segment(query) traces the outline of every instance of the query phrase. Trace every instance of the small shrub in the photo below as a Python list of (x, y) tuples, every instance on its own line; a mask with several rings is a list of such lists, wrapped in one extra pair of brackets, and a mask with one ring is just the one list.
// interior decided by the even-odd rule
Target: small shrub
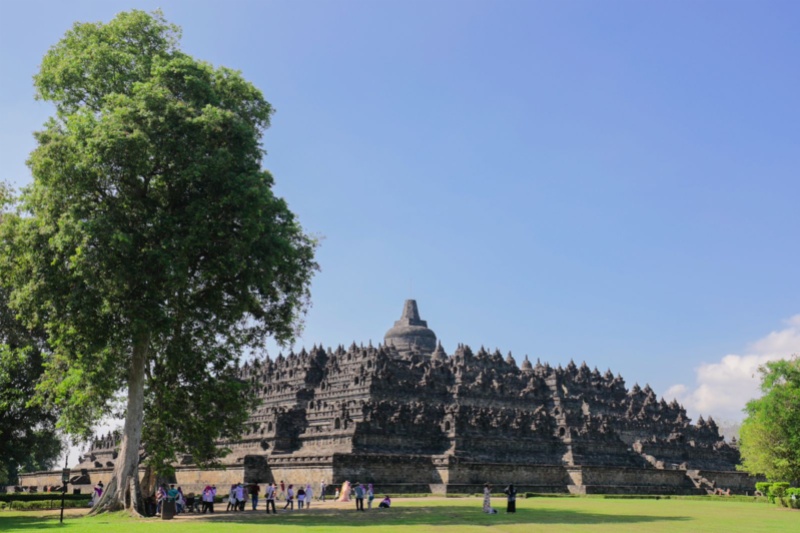
[(788, 506), (786, 499), (787, 489), (789, 489), (790, 484), (787, 482), (776, 482), (771, 485), (769, 491), (769, 495), (770, 501), (774, 503), (777, 501), (781, 506), (786, 507)]
[(796, 509), (800, 509), (800, 488), (788, 488), (786, 491), (786, 499), (789, 507)]
[(760, 492), (766, 497), (769, 493), (770, 488), (772, 484), (772, 482), (757, 482), (755, 486), (756, 486), (756, 490)]

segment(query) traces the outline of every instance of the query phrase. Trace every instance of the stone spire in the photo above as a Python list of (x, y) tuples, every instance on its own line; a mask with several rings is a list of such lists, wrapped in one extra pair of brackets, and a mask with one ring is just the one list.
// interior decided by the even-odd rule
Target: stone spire
[(447, 361), (448, 356), (442, 346), (440, 341), (438, 340), (437, 345), (435, 350), (431, 356), (432, 359), (444, 362)]
[(415, 300), (406, 300), (404, 306), (403, 312), (400, 320), (394, 324), (397, 325), (402, 322), (411, 325), (419, 325), (427, 327), (427, 322), (420, 319), (417, 303)]

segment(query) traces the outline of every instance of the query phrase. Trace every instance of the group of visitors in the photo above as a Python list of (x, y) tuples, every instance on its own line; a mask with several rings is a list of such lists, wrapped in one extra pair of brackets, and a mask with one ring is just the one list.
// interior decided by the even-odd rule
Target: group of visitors
[(193, 493), (185, 494), (180, 486), (162, 484), (156, 492), (155, 498), (150, 498), (145, 502), (148, 515), (162, 515), (165, 502), (174, 502), (175, 506), (175, 514), (191, 512), (202, 513), (214, 513), (214, 503), (217, 493), (217, 489), (215, 485), (207, 485), (199, 496)]
[[(266, 514), (277, 514), (276, 501), (282, 500), (285, 502), (282, 509), (286, 511), (293, 511), (296, 505), (297, 510), (310, 509), (315, 492), (311, 483), (300, 485), (288, 484), (284, 480), (267, 484), (264, 494), (266, 502)], [(366, 509), (372, 509), (375, 493), (373, 484), (356, 483), (352, 485), (349, 481), (345, 481), (341, 490), (336, 489), (336, 502), (348, 502), (355, 500), (357, 511), (365, 511), (364, 501), (367, 501)], [(243, 511), (249, 494), (253, 511), (257, 510), (261, 489), (258, 484), (248, 484), (238, 483), (231, 485), (227, 503), (226, 511)], [(161, 502), (170, 501), (173, 497), (176, 504), (181, 503), (178, 512), (182, 512), (184, 507), (183, 494), (180, 487), (168, 489), (163, 485), (159, 490), (158, 499), (159, 503), (157, 513), (161, 513)], [(202, 494), (202, 512), (214, 512), (214, 499), (216, 495), (216, 486), (206, 486)], [(325, 490), (328, 486), (323, 479), (319, 485), (319, 501), (325, 502)], [(391, 497), (387, 496), (379, 503), (378, 508), (391, 508)], [(188, 510), (192, 511), (192, 506), (188, 505)], [(173, 496), (171, 490), (176, 490)], [(201, 504), (199, 497), (197, 505)]]
[[(184, 496), (182, 489), (173, 485), (162, 484), (157, 491), (155, 514), (161, 514), (164, 502), (175, 502), (176, 513), (191, 512), (214, 513), (214, 503), (217, 492), (216, 485), (207, 485), (199, 498), (192, 495)], [(266, 514), (277, 513), (275, 501), (283, 499), (285, 503), (283, 507), (285, 511), (294, 510), (296, 501), (298, 510), (309, 509), (314, 495), (314, 491), (311, 484), (299, 485), (296, 489), (294, 484), (286, 484), (282, 479), (279, 484), (274, 482), (267, 484), (265, 493), (266, 501)], [(373, 484), (369, 483), (365, 487), (362, 483), (345, 481), (341, 488), (335, 490), (335, 502), (348, 502), (355, 501), (357, 511), (365, 511), (364, 500), (367, 499), (367, 509), (372, 509), (375, 493)], [(248, 494), (250, 496), (253, 512), (257, 510), (260, 491), (259, 484), (232, 484), (229, 495), (226, 511), (244, 511)], [(507, 499), (507, 513), (516, 513), (517, 490), (512, 482), (503, 491)], [(491, 495), (492, 485), (487, 482), (484, 487), (483, 512), (496, 515), (498, 511), (491, 506)], [(387, 509), (392, 506), (391, 496), (387, 495), (379, 504), (378, 508)], [(100, 481), (93, 492), (93, 501), (102, 496), (103, 486)], [(326, 484), (323, 480), (320, 484), (319, 500), (324, 502)]]
[[(503, 491), (507, 498), (507, 513), (516, 513), (516, 501), (517, 491), (512, 482)], [(492, 514), (497, 514), (498, 511), (491, 506), (491, 493), (492, 485), (487, 482), (484, 486), (483, 513)]]
[[(371, 483), (366, 486), (358, 482), (351, 486), (350, 481), (345, 481), (340, 492), (337, 488), (336, 497), (336, 501), (343, 502), (349, 502), (355, 498), (356, 508), (357, 511), (364, 511), (364, 499), (367, 498), (367, 508), (371, 510), (375, 494), (374, 487)], [(388, 494), (382, 503), (378, 506), (381, 508), (387, 508), (392, 504)], [(388, 503), (384, 507), (383, 503)]]
[[(313, 489), (311, 484), (299, 485), (296, 490), (293, 484), (286, 485), (282, 479), (280, 485), (280, 492), (278, 492), (279, 486), (274, 482), (267, 485), (266, 492), (266, 511), (268, 515), (271, 509), (276, 514), (275, 500), (283, 498), (286, 502), (283, 508), (285, 510), (294, 510), (294, 505), (296, 500), (298, 509), (310, 508), (313, 497)], [(253, 503), (253, 510), (257, 509), (257, 502), (254, 498)], [(324, 481), (322, 485), (324, 488)]]
[(230, 489), (226, 511), (244, 511), (247, 498), (247, 495), (250, 494), (253, 501), (253, 509), (255, 510), (257, 503), (259, 489), (258, 485), (250, 485), (246, 488), (241, 482), (236, 484), (232, 484)]
[(180, 486), (176, 488), (174, 484), (166, 485), (168, 484), (162, 484), (158, 489), (156, 493), (156, 514), (162, 514), (165, 502), (175, 502), (175, 513), (180, 514), (186, 510), (186, 498)]

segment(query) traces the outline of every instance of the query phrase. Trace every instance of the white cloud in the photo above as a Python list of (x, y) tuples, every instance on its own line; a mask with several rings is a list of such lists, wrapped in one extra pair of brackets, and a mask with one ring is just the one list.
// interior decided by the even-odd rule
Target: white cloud
[(666, 391), (665, 398), (675, 397), (685, 406), (690, 415), (694, 418), (701, 414), (705, 416), (712, 415), (715, 419), (739, 421), (744, 417), (742, 410), (748, 401), (759, 396), (760, 375), (757, 369), (768, 361), (788, 358), (793, 354), (800, 353), (800, 315), (796, 315), (786, 321), (787, 327), (778, 331), (774, 331), (749, 345), (745, 355), (730, 354), (723, 357), (717, 362), (701, 364), (696, 370), (696, 385), (692, 388), (682, 384), (675, 384)]

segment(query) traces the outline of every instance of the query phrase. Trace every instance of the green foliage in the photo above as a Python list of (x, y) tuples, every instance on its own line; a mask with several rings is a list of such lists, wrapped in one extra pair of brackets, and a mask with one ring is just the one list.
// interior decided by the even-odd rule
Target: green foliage
[(318, 267), (314, 260), (315, 241), (305, 234), (284, 200), (272, 194), (273, 177), (262, 168), (262, 136), (273, 110), (261, 93), (237, 72), (195, 60), (178, 49), (179, 30), (157, 13), (124, 12), (108, 23), (77, 24), (46, 54), (35, 80), (38, 98), (54, 102), (57, 112), (36, 135), (37, 144), (28, 161), (34, 180), (22, 193), (16, 215), (5, 217), (0, 228), (0, 283), (10, 289), (10, 303), (30, 328), (42, 328), (52, 348), (37, 395), (40, 404), (61, 409), (60, 425), (71, 434), (87, 437), (97, 419), (112, 412), (114, 397), (130, 384), (134, 344), (146, 351), (144, 421), (146, 453), (158, 473), (168, 473), (173, 458), (187, 452), (201, 464), (213, 464), (219, 455), (214, 439), (235, 437), (241, 430), (252, 396), (247, 384), (236, 381), (234, 371), (244, 350), (258, 349), (269, 335), (281, 342), (292, 339), (308, 303), (310, 279)]
[(9, 291), (0, 285), (0, 485), (17, 485), (19, 473), (50, 469), (61, 450), (62, 446), (55, 428), (56, 412), (44, 406), (31, 404), (36, 385), (43, 372), (43, 351), (46, 346), (43, 331), (31, 330), (23, 326), (8, 305)]
[(743, 423), (740, 432), (740, 449), (742, 456), (742, 469), (752, 474), (765, 474), (769, 480), (789, 479), (795, 481), (800, 480), (800, 359), (793, 357), (792, 359), (770, 362), (760, 369), (762, 376), (761, 388), (764, 394), (761, 398), (748, 402), (746, 410), (748, 416)]

